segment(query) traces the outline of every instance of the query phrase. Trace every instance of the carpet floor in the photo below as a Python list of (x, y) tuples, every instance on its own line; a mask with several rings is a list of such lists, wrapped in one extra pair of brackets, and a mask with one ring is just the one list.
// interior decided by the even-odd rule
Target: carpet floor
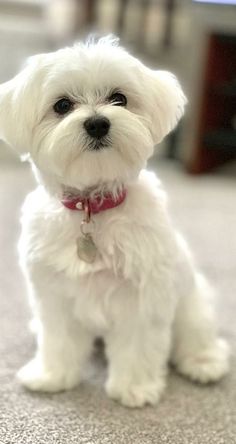
[(0, 169), (0, 358), (0, 444), (70, 444), (74, 443), (111, 444), (236, 444), (236, 325), (235, 321), (236, 303), (236, 237), (235, 233), (236, 221), (235, 201), (236, 178), (232, 171), (222, 169), (214, 174), (197, 177), (189, 176), (176, 164), (161, 161), (152, 163), (168, 190), (170, 210), (175, 223), (185, 235), (195, 253), (196, 261), (218, 290), (217, 307), (221, 332), (229, 341), (232, 349), (231, 370), (230, 374), (217, 384), (204, 387), (194, 384), (170, 371), (167, 389), (158, 407), (129, 410), (108, 399), (104, 393), (103, 386), (106, 370), (105, 364), (100, 354), (94, 356), (87, 372), (87, 376), (83, 384), (73, 391), (53, 395), (30, 393), (22, 388), (15, 378), (15, 373), (32, 355), (35, 348), (34, 338), (29, 332), (27, 325), (30, 317), (23, 278), (20, 272), (17, 260), (16, 244), (19, 234), (19, 210), (25, 195), (34, 185), (28, 165), (2, 163)]

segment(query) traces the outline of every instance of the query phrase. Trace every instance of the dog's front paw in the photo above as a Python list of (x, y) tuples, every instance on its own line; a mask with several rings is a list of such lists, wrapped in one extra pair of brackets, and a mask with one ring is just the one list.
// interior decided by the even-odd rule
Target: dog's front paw
[(124, 386), (121, 381), (108, 380), (106, 384), (106, 391), (108, 396), (124, 405), (124, 406), (133, 408), (138, 407), (142, 407), (147, 404), (152, 405), (157, 404), (164, 390), (165, 386), (165, 378), (161, 378), (154, 382), (146, 382), (137, 384), (131, 383), (127, 386)]
[(57, 392), (67, 390), (72, 388), (79, 384), (79, 375), (75, 373), (70, 370), (64, 370), (59, 368), (59, 365), (56, 369), (50, 370), (44, 369), (40, 361), (35, 358), (19, 370), (17, 376), (21, 383), (27, 388), (32, 391)]
[(204, 349), (196, 353), (193, 352), (190, 356), (185, 356), (180, 360), (178, 361), (176, 366), (178, 371), (182, 374), (188, 377), (194, 381), (199, 382), (204, 384), (206, 383), (215, 382), (222, 378), (229, 370), (229, 348), (227, 344), (224, 340), (219, 339), (211, 348)]

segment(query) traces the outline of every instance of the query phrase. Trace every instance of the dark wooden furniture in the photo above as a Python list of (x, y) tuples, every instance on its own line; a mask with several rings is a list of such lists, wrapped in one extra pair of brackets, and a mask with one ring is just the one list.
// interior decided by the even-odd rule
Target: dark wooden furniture
[(190, 162), (188, 166), (188, 170), (193, 173), (201, 173), (209, 170), (231, 159), (236, 157), (236, 35), (214, 33), (209, 36), (203, 84), (201, 94), (202, 95), (196, 139), (194, 145), (194, 151)]

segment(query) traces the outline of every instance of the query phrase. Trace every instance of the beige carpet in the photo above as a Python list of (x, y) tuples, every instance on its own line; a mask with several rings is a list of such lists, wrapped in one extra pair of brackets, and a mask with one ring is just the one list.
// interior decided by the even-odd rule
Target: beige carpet
[(29, 314), (25, 293), (24, 283), (17, 264), (16, 244), (19, 233), (19, 209), (25, 194), (33, 187), (28, 165), (10, 165), (3, 162), (0, 168), (0, 357), (0, 444), (62, 444), (66, 443), (123, 444), (231, 444), (236, 443), (236, 376), (235, 371), (236, 329), (235, 325), (236, 301), (236, 210), (236, 178), (233, 173), (223, 170), (212, 175), (196, 178), (185, 175), (178, 166), (160, 161), (155, 164), (170, 194), (170, 208), (177, 225), (185, 234), (195, 252), (197, 262), (219, 289), (219, 295), (217, 303), (222, 333), (228, 338), (232, 346), (233, 352), (231, 373), (220, 384), (204, 387), (192, 384), (171, 371), (167, 390), (160, 404), (155, 408), (148, 407), (141, 410), (129, 410), (107, 399), (102, 388), (102, 383), (105, 373), (105, 366), (101, 357), (94, 357), (93, 364), (88, 371), (87, 380), (75, 391), (54, 395), (32, 394), (24, 390), (14, 378), (16, 370), (31, 357), (35, 346), (33, 338), (27, 329)]

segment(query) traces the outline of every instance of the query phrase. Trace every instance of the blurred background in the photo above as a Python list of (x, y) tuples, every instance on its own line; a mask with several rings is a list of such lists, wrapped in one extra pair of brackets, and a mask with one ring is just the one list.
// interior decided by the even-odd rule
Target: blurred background
[[(7, 80), (17, 72), (26, 58), (35, 53), (50, 51), (84, 37), (91, 31), (103, 35), (111, 32), (119, 36), (122, 43), (145, 62), (153, 67), (171, 70), (179, 77), (189, 100), (186, 116), (175, 132), (171, 134), (158, 150), (158, 155), (171, 159), (178, 159), (189, 172), (200, 173), (212, 170), (217, 166), (235, 159), (236, 145), (236, 8), (233, 4), (236, 0), (201, 0), (197, 1), (185, 0), (0, 0), (0, 82)], [(12, 153), (1, 150), (1, 157), (12, 157)]]

